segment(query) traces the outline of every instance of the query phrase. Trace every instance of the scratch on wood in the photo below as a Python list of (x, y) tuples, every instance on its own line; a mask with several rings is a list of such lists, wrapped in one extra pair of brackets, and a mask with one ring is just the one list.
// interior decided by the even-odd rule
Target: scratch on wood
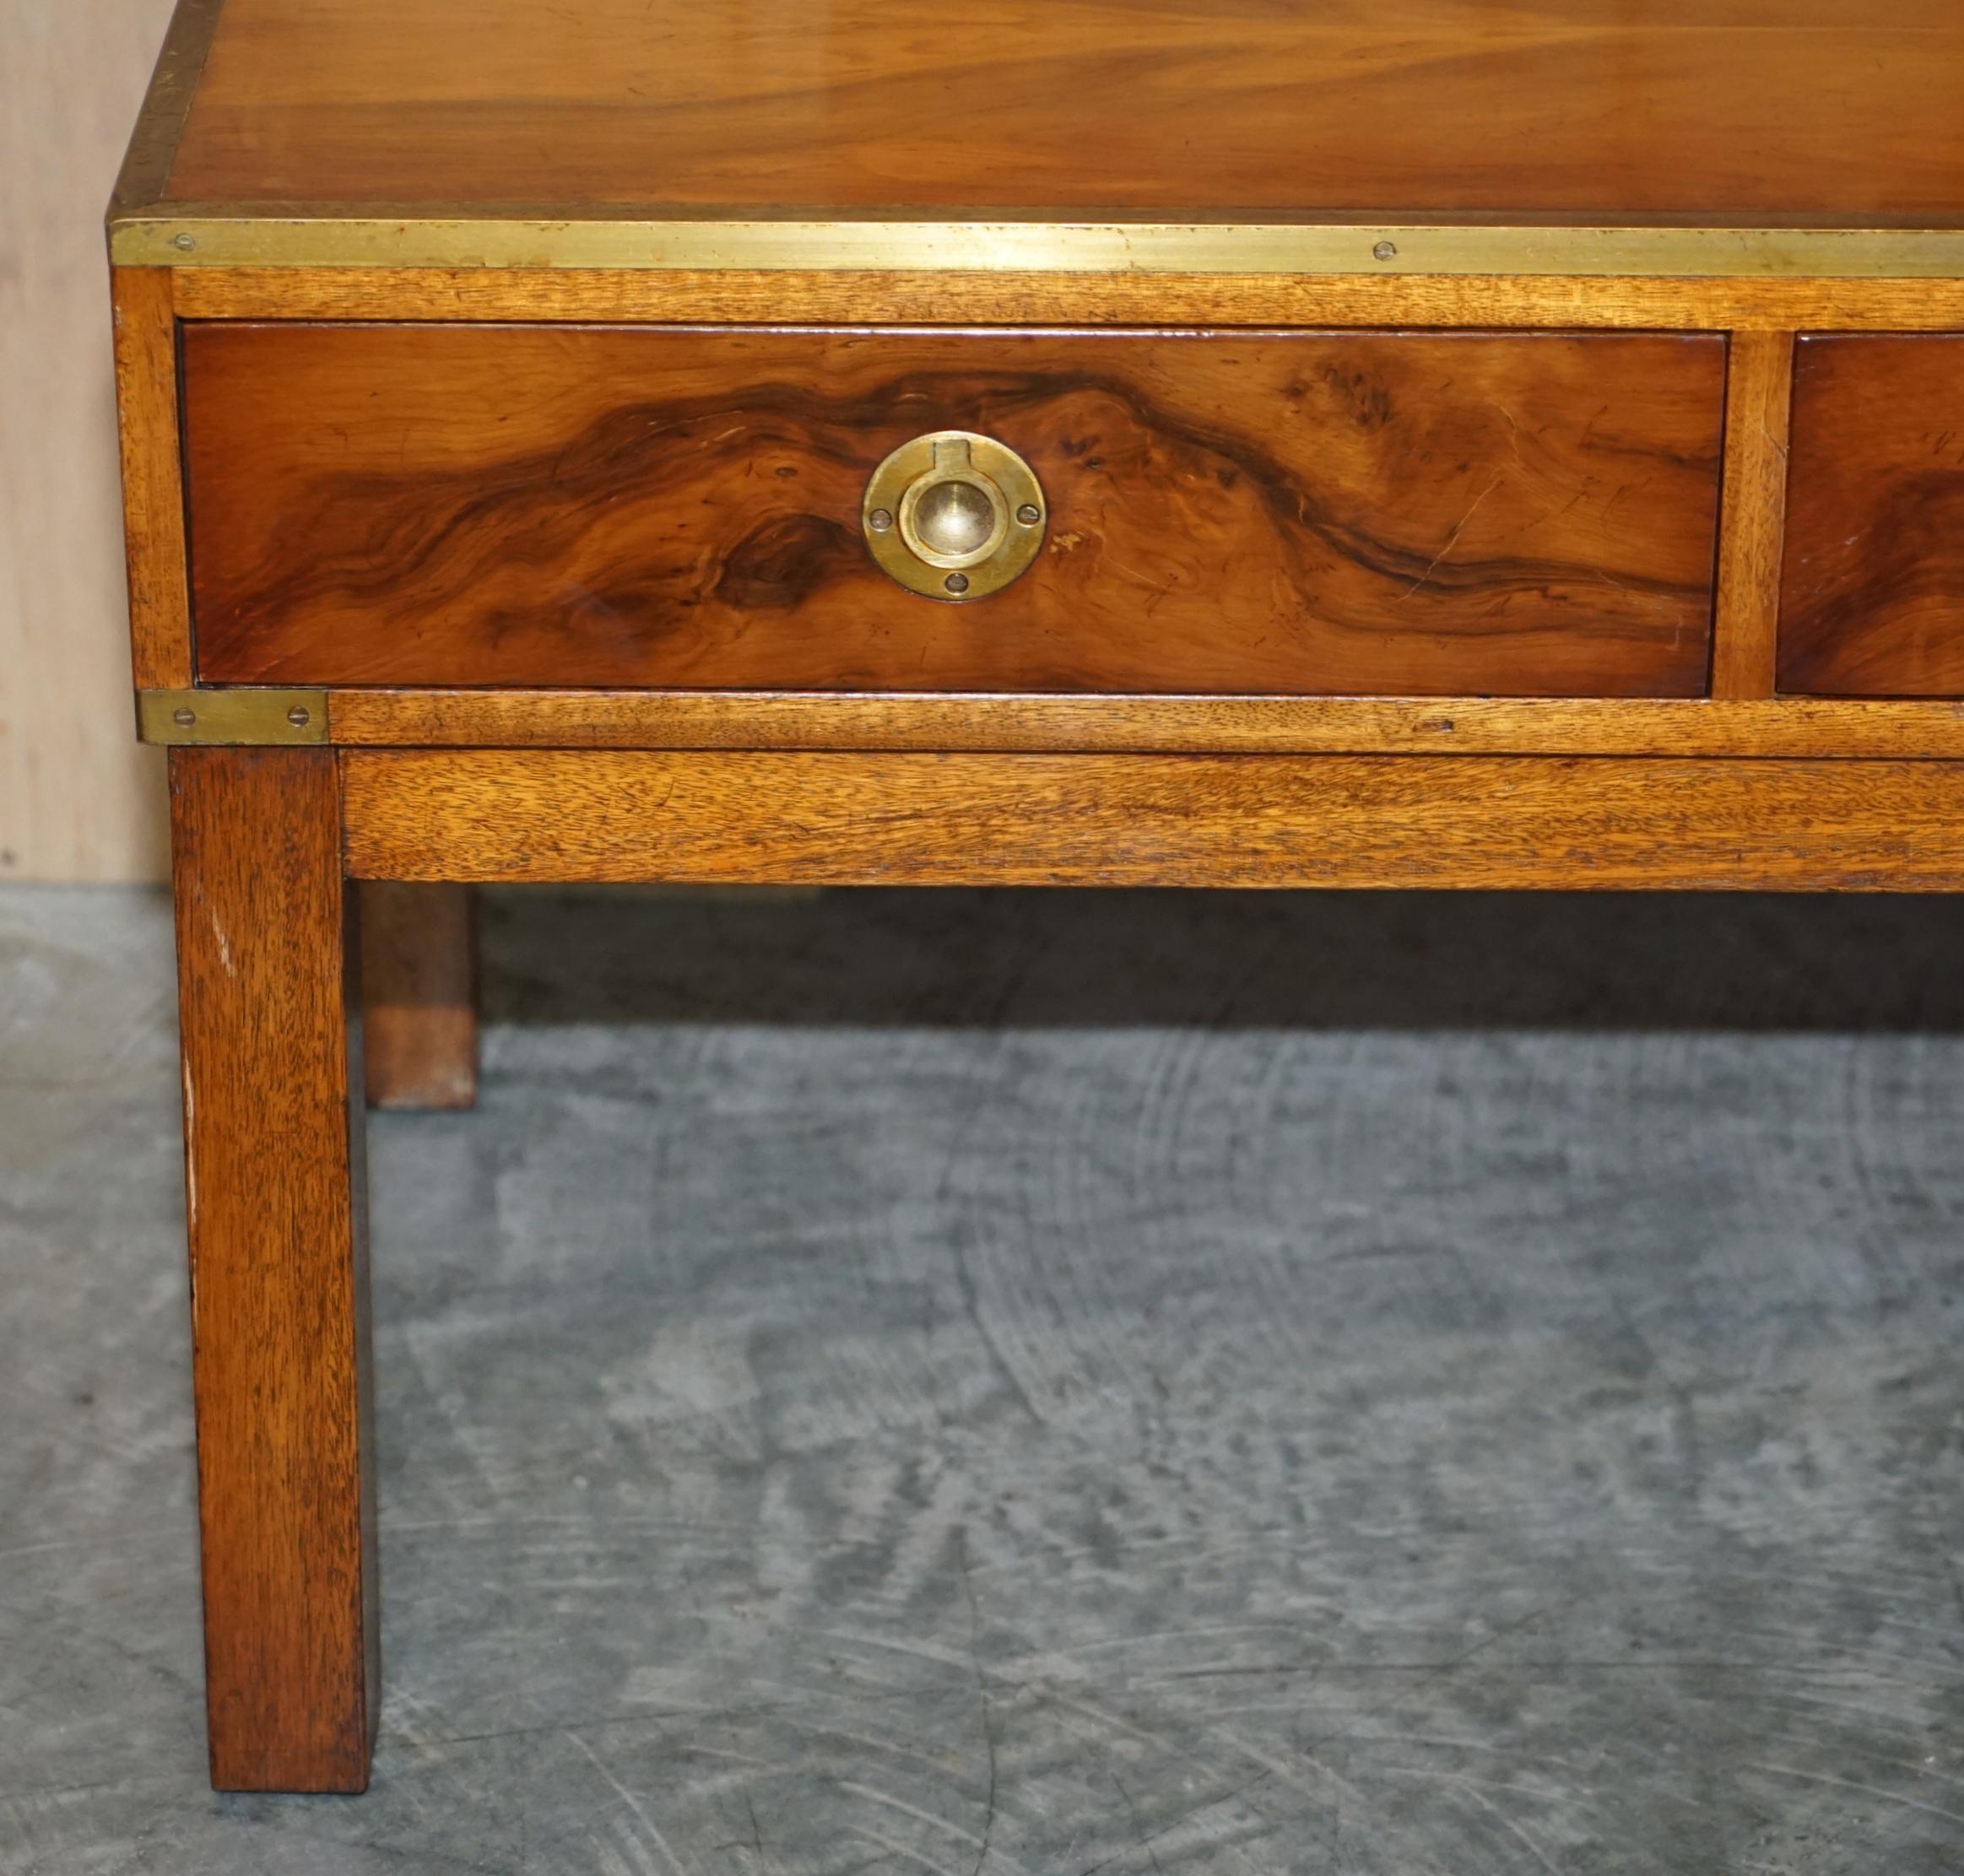
[(1409, 598), (1426, 586), (1437, 569), (1448, 557), (1480, 508), (1499, 485), (1501, 478), (1497, 473), (1475, 499), (1452, 532), (1445, 543), (1424, 571), (1406, 590), (1404, 597)]
[[(181, 1070), (185, 1116), (185, 1133), (187, 1142), (196, 1138), (196, 1096), (193, 1073), (188, 1054), (181, 1057)], [(190, 1227), (195, 1232), (198, 1219), (198, 1192), (196, 1156), (195, 1152), (187, 1152), (185, 1156), (187, 1219)], [(194, 1258), (192, 1264), (192, 1304), (195, 1310), (196, 1295), (196, 1262)]]
[(223, 968), (228, 979), (235, 982), (238, 975), (231, 948), (215, 908), (207, 903), (207, 914)]

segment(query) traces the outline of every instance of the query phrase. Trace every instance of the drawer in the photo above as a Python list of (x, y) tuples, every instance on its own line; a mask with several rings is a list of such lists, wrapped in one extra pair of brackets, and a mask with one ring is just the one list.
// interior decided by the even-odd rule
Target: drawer
[[(185, 329), (183, 378), (197, 675), (214, 683), (1185, 693), (1685, 696), (1707, 688), (1723, 399), (1723, 340), (1677, 335), (884, 331), (216, 324)], [(1033, 564), (1004, 590), (959, 604), (910, 592), (880, 569), (861, 529), (868, 477), (897, 446), (942, 429), (982, 433), (1020, 454), (1041, 484), (1047, 511)]]
[(1964, 695), (1964, 339), (1948, 335), (1803, 338), (1797, 345), (1787, 543), (1783, 569), (1778, 663), (1780, 689), (1795, 694), (1917, 697)]

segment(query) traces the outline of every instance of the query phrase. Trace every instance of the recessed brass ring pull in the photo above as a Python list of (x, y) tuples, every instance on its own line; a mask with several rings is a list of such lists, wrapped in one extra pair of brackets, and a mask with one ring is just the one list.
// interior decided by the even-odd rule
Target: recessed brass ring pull
[(1027, 568), (1042, 546), (1047, 516), (1042, 489), (1029, 465), (1014, 451), (994, 439), (975, 433), (953, 430), (924, 434), (900, 446), (881, 462), (868, 482), (863, 501), (863, 530), (876, 562), (900, 584), (926, 597), (955, 602), (979, 599), (1004, 588)]

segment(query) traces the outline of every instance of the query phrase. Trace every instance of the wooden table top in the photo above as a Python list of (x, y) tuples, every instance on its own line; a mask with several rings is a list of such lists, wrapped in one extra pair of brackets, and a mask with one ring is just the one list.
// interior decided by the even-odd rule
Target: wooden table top
[(172, 50), (117, 204), (120, 216), (165, 221), (405, 219), (452, 226), (519, 221), (1182, 224), (1845, 230), (1964, 230), (1964, 9), (1954, 0), (999, 0), (993, 7), (917, 11), (890, 0), (570, 0), (568, 4), (486, 6), (482, 0), (184, 0)]

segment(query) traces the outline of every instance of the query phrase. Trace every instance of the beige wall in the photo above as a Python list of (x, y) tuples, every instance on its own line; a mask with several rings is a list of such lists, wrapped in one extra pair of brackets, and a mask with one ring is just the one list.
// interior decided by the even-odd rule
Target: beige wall
[(133, 744), (102, 212), (170, 10), (170, 0), (0, 0), (0, 879), (111, 880), (159, 877), (163, 865), (160, 765)]

